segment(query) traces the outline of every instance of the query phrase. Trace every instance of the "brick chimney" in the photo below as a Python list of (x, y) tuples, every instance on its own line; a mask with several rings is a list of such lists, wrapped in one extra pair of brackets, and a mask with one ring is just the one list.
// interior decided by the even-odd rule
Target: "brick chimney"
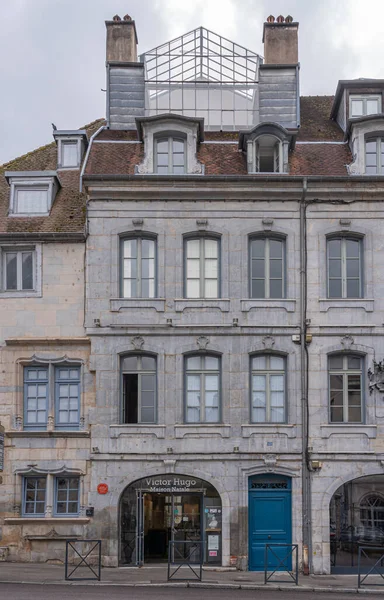
[(264, 24), (263, 32), (264, 54), (264, 64), (294, 65), (298, 63), (298, 31), (299, 23), (294, 21), (290, 15), (284, 18), (281, 14), (276, 20), (271, 14)]
[(138, 39), (134, 20), (128, 15), (127, 15), (122, 19), (116, 14), (112, 21), (106, 21), (107, 36), (106, 45), (106, 58), (107, 62), (137, 62), (137, 51)]
[(135, 22), (129, 15), (125, 15), (122, 19), (116, 14), (111, 21), (106, 21), (106, 55), (107, 77), (107, 124), (110, 129), (132, 130), (136, 128), (135, 118), (144, 116), (145, 109), (144, 78), (144, 64), (138, 61), (137, 47), (138, 41)]

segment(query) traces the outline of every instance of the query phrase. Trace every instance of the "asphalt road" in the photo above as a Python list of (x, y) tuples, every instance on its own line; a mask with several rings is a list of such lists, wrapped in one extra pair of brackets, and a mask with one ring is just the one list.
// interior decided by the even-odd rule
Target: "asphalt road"
[[(361, 594), (309, 593), (302, 592), (298, 593), (292, 588), (286, 591), (259, 590), (199, 589), (175, 587), (176, 588), (145, 587), (139, 588), (102, 585), (72, 585), (10, 584), (0, 583), (0, 598), (6, 600), (68, 600), (69, 597), (73, 600), (96, 600), (100, 599), (107, 600), (123, 599), (127, 600), (168, 599), (173, 598), (187, 600), (279, 600), (287, 599), (320, 600), (350, 600), (357, 597), (361, 598)], [(374, 600), (383, 599), (384, 595), (369, 594), (369, 598)]]

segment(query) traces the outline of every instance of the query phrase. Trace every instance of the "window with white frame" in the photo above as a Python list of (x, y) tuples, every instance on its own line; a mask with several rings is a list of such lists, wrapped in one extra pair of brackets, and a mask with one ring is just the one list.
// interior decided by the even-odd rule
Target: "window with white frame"
[[(24, 429), (43, 430), (47, 428), (49, 414), (53, 414), (55, 428), (68, 430), (80, 428), (80, 366), (64, 366), (40, 365), (24, 367)], [(52, 388), (54, 390), (53, 398), (51, 392)]]
[(376, 494), (371, 494), (367, 496), (360, 501), (360, 520), (361, 524), (365, 526), (370, 527), (384, 531), (384, 498)]
[(271, 237), (255, 237), (250, 239), (250, 297), (255, 298), (277, 299), (285, 297), (285, 241), (283, 238)]
[(220, 398), (221, 361), (220, 357), (211, 355), (199, 355), (189, 356), (185, 358), (185, 393), (186, 397), (185, 416), (186, 423), (216, 423), (220, 422), (221, 415)]
[(218, 239), (207, 237), (199, 237), (195, 238), (186, 238), (185, 243), (185, 294), (187, 298), (220, 298), (219, 268), (219, 261), (220, 243)]
[(121, 365), (122, 389), (122, 422), (126, 424), (152, 424), (156, 423), (157, 416), (156, 412), (156, 357), (147, 355), (141, 354), (139, 355), (129, 355), (122, 358)]
[(121, 296), (124, 298), (155, 298), (157, 293), (156, 286), (156, 240), (152, 238), (140, 237), (134, 237), (121, 240)]
[(359, 356), (344, 354), (334, 355), (328, 357), (329, 367), (329, 393), (330, 423), (359, 423), (363, 422), (362, 403), (363, 390), (362, 386), (363, 358)]
[(45, 216), (49, 215), (50, 210), (60, 186), (60, 182), (55, 171), (5, 171), (4, 175), (10, 186), (9, 216)]
[[(48, 493), (53, 492), (53, 516), (60, 517), (74, 517), (80, 515), (80, 479), (78, 475), (65, 474), (51, 477), (36, 475), (23, 476), (22, 505), (22, 515), (25, 517), (35, 517), (40, 518), (46, 516), (47, 500)], [(53, 486), (52, 490), (47, 489), (51, 486)]]
[(274, 355), (257, 355), (251, 358), (251, 421), (254, 423), (284, 423), (286, 419), (286, 361), (285, 357)]
[(277, 138), (271, 135), (263, 135), (256, 139), (256, 168), (256, 172), (272, 172), (279, 173), (281, 163), (280, 159), (281, 143)]
[(76, 141), (67, 141), (61, 140), (61, 167), (79, 167), (79, 146), (80, 142)]
[(8, 247), (2, 247), (2, 257), (3, 263), (2, 268), (3, 278), (2, 287), (3, 291), (30, 291), (35, 289), (35, 249), (30, 247), (16, 248)]
[(14, 197), (13, 212), (16, 214), (31, 214), (35, 215), (40, 214), (47, 214), (49, 211), (49, 200), (48, 196), (49, 192), (48, 186), (42, 187), (15, 186)]
[(155, 172), (159, 174), (184, 174), (186, 171), (186, 162), (185, 139), (174, 135), (171, 136), (155, 138)]
[(327, 242), (328, 298), (359, 298), (363, 297), (362, 265), (362, 239), (354, 237), (342, 236), (328, 238)]
[(377, 114), (381, 112), (381, 95), (349, 95), (350, 105), (350, 118), (365, 116), (373, 114)]
[(379, 174), (384, 174), (384, 136), (382, 137), (372, 137), (366, 138), (365, 145), (365, 173), (370, 175)]

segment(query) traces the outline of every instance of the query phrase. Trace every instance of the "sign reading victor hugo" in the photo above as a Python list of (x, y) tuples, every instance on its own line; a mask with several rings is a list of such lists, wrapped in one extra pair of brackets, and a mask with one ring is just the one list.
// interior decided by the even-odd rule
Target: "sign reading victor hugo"
[(4, 467), (4, 426), (3, 428), (0, 424), (0, 471), (3, 471)]
[(146, 491), (151, 492), (161, 492), (172, 493), (192, 492), (200, 488), (201, 484), (200, 480), (189, 477), (185, 477), (176, 475), (160, 475), (162, 476), (146, 478), (141, 481), (141, 488)]

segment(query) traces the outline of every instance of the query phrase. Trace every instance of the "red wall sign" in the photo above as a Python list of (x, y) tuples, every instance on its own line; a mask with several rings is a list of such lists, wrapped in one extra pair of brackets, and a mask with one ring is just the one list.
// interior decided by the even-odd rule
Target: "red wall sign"
[(101, 483), (97, 486), (97, 490), (99, 494), (106, 494), (108, 491), (108, 485), (105, 483)]

